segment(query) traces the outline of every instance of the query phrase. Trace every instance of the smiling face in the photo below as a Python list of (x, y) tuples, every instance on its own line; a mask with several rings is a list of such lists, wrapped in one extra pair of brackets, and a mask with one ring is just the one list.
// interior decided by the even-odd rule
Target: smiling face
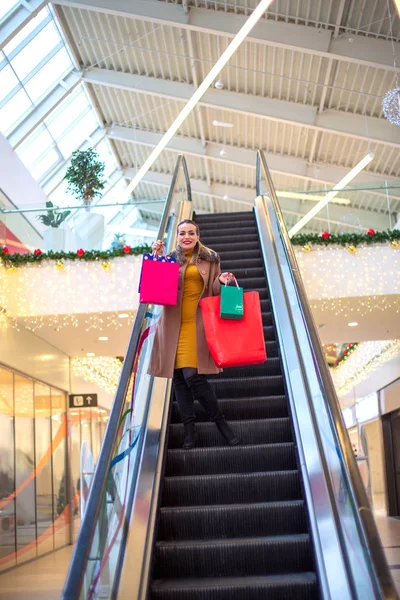
[(177, 238), (177, 242), (180, 247), (184, 250), (193, 250), (198, 242), (199, 238), (198, 231), (195, 224), (191, 223), (183, 223), (178, 227)]

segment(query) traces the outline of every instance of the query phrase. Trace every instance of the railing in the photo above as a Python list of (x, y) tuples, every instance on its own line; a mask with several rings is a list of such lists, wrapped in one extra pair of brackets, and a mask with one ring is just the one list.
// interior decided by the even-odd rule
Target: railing
[(290, 241), (269, 170), (263, 152), (257, 152), (257, 187), (256, 214), (260, 231), (262, 248), (270, 285), (270, 291), (281, 345), (289, 398), (291, 405), (305, 487), (323, 597), (363, 598), (398, 598), (383, 551), (374, 519), (342, 417), (334, 386), (329, 373), (296, 260)]
[[(138, 474), (142, 466), (143, 453), (148, 435), (148, 419), (151, 409), (154, 384), (154, 378), (147, 374), (152, 345), (152, 335), (161, 308), (150, 305), (139, 305), (136, 318), (124, 362), (118, 386), (97, 464), (87, 502), (62, 595), (63, 600), (106, 598), (115, 597), (122, 569), (128, 528), (137, 490)], [(190, 182), (184, 157), (179, 156), (174, 172), (157, 238), (165, 241), (167, 252), (174, 246), (176, 221), (181, 215), (180, 206), (174, 206), (176, 198), (183, 194), (187, 200), (191, 200)]]

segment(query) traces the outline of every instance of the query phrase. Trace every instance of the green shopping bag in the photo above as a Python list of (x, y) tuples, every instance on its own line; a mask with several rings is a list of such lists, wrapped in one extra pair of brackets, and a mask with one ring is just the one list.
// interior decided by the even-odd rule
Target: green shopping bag
[(236, 287), (224, 285), (221, 290), (220, 307), (220, 316), (222, 319), (237, 320), (241, 320), (244, 315), (243, 288), (239, 287), (235, 278)]

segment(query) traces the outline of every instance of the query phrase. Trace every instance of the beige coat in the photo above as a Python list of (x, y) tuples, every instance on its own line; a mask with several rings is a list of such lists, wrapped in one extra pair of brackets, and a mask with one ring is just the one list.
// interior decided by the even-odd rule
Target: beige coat
[[(149, 374), (154, 376), (172, 378), (173, 374), (181, 323), (181, 313), (184, 279), (187, 263), (180, 267), (178, 290), (178, 301), (176, 306), (163, 308), (157, 327), (150, 361)], [(204, 328), (200, 306), (198, 304), (196, 318), (197, 346), (197, 366), (199, 374), (216, 374), (221, 371), (215, 364), (210, 354), (206, 340)], [(210, 262), (198, 256), (196, 264), (204, 284), (200, 299), (220, 294), (221, 285), (218, 279), (221, 272), (219, 258), (214, 262)]]

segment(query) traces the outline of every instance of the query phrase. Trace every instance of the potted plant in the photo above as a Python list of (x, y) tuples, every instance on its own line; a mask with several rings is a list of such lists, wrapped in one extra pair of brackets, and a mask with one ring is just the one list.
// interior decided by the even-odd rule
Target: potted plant
[(48, 210), (46, 214), (35, 217), (42, 222), (47, 228), (44, 233), (44, 241), (46, 250), (63, 251), (65, 247), (66, 232), (64, 228), (60, 228), (71, 212), (70, 210), (62, 211), (55, 210), (52, 202), (47, 200), (46, 205)]
[(77, 199), (83, 203), (86, 208), (86, 215), (80, 210), (74, 218), (76, 245), (87, 249), (101, 249), (104, 233), (104, 216), (95, 212), (91, 211), (90, 207), (95, 197), (102, 196), (102, 191), (105, 186), (105, 181), (103, 177), (105, 167), (104, 163), (98, 160), (99, 156), (97, 152), (91, 148), (84, 150), (78, 150), (73, 152), (70, 165), (64, 178), (68, 183), (67, 191), (72, 193)]

